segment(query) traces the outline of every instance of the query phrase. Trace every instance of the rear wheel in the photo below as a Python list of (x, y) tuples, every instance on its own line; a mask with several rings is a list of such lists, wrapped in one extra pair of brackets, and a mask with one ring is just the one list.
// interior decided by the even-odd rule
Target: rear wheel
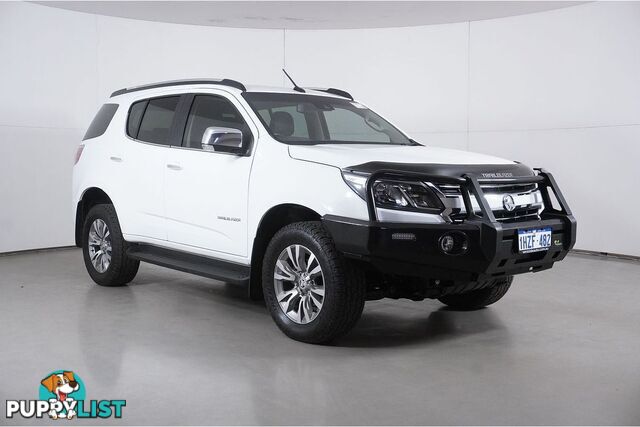
[(102, 286), (117, 286), (129, 283), (136, 276), (139, 266), (139, 262), (126, 256), (126, 243), (123, 238), (115, 210), (112, 204), (101, 204), (93, 207), (86, 216), (83, 227), (83, 256), (88, 273), (95, 283)]
[(273, 237), (264, 255), (262, 284), (266, 302), (275, 323), (287, 336), (300, 341), (311, 343), (326, 343), (348, 332), (356, 323), (362, 312), (365, 299), (365, 284), (363, 272), (341, 256), (335, 247), (331, 238), (320, 222), (299, 222), (284, 227)]
[(508, 291), (513, 281), (513, 276), (509, 276), (505, 278), (497, 279), (492, 286), (459, 294), (447, 295), (439, 298), (439, 301), (455, 309), (468, 310), (478, 309), (492, 304), (501, 299)]

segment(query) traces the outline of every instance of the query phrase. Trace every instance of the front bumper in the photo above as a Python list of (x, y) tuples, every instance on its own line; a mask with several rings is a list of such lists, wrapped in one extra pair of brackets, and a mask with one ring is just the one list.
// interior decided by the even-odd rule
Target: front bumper
[[(463, 222), (439, 224), (391, 223), (375, 221), (375, 210), (369, 201), (372, 218), (368, 221), (357, 220), (329, 215), (323, 217), (323, 223), (332, 236), (338, 250), (348, 257), (366, 261), (382, 273), (455, 281), (477, 281), (528, 272), (535, 272), (550, 268), (554, 262), (562, 260), (575, 244), (576, 222), (552, 176), (547, 172), (540, 170), (538, 175), (525, 178), (515, 178), (520, 182), (528, 181), (537, 183), (543, 195), (546, 207), (541, 216), (541, 220), (515, 223), (501, 223), (495, 219), (485, 200), (477, 178), (467, 175), (459, 182), (463, 188), (467, 212), (471, 212)], [(519, 229), (552, 228), (552, 245), (550, 250), (525, 254), (518, 253), (517, 236)], [(460, 255), (447, 255), (439, 249), (439, 240), (444, 234), (454, 231), (464, 232), (468, 236), (469, 246), (467, 251)], [(482, 212), (481, 216), (474, 214), (471, 205), (471, 196), (475, 196), (480, 203)], [(555, 210), (549, 196), (550, 192), (554, 193), (560, 208)]]

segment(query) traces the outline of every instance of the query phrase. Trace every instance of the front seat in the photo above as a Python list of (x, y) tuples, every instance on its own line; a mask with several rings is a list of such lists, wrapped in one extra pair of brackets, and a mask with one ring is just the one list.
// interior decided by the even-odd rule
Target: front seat
[(273, 134), (278, 137), (282, 137), (286, 138), (291, 136), (294, 132), (294, 123), (292, 115), (290, 113), (283, 111), (278, 111), (273, 113), (271, 119), (270, 128)]

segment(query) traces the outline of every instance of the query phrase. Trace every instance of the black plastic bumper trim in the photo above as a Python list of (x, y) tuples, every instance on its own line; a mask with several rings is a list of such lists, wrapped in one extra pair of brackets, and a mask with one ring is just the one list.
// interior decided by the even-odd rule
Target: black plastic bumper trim
[[(546, 219), (541, 221), (506, 224), (498, 230), (480, 220), (473, 220), (458, 224), (430, 224), (386, 223), (357, 220), (328, 215), (323, 218), (323, 224), (332, 236), (338, 250), (348, 257), (365, 261), (383, 273), (448, 280), (474, 280), (548, 269), (556, 262), (563, 259), (572, 247), (571, 229), (566, 227), (562, 219)], [(548, 251), (522, 254), (517, 251), (517, 229), (541, 228), (549, 226), (552, 230), (552, 246)], [(449, 232), (463, 232), (468, 236), (469, 246), (467, 251), (460, 255), (446, 255), (439, 249), (438, 242), (443, 235)], [(393, 237), (399, 233), (415, 235), (412, 239), (397, 239)]]

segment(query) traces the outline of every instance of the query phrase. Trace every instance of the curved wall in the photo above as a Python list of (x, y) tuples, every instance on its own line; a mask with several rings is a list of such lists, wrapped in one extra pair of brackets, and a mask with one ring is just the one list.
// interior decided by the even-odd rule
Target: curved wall
[(73, 210), (71, 206), (71, 170), (76, 149), (88, 125), (101, 104), (116, 89), (142, 83), (183, 78), (228, 76), (240, 80), (257, 80), (266, 84), (282, 85), (283, 31), (232, 29), (157, 23), (99, 16), (26, 3), (0, 2), (0, 54), (3, 64), (0, 70), (0, 169), (0, 252), (59, 246), (73, 245)]
[(228, 29), (155, 23), (96, 16), (22, 3), (0, 3), (0, 53), (8, 66), (2, 68), (0, 84), (5, 102), (0, 105), (0, 200), (4, 207), (0, 212), (0, 252), (73, 244), (70, 198), (70, 168), (75, 148), (99, 104), (112, 90), (132, 84), (185, 77), (222, 76), (259, 84), (283, 85), (280, 69), (284, 64), (300, 85), (341, 87), (397, 123), (418, 140), (428, 144), (491, 153), (549, 169), (556, 175), (579, 221), (578, 249), (640, 255), (640, 229), (633, 213), (640, 210), (634, 184), (640, 179), (640, 80), (640, 5), (636, 3), (592, 3), (558, 10), (522, 16), (467, 23), (392, 29), (297, 31)]

